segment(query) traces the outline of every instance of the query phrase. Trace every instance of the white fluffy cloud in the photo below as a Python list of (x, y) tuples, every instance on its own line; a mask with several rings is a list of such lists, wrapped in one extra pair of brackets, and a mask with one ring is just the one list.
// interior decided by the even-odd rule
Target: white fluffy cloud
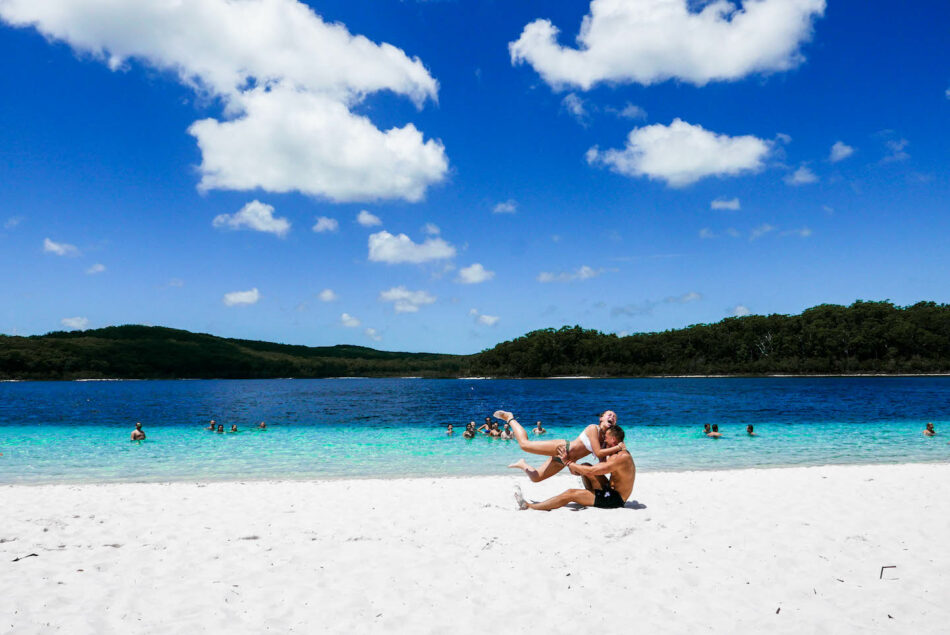
[(315, 233), (333, 232), (337, 231), (339, 227), (339, 222), (335, 219), (327, 217), (318, 217), (312, 229)]
[(741, 209), (740, 200), (737, 198), (728, 199), (718, 198), (710, 202), (710, 208), (714, 210), (729, 210), (736, 211)]
[(456, 281), (465, 284), (478, 284), (490, 280), (495, 276), (495, 272), (487, 270), (479, 263), (473, 263), (472, 265), (463, 268), (459, 270), (459, 274)]
[(480, 313), (477, 309), (473, 308), (469, 310), (469, 315), (473, 317), (476, 323), (482, 325), (491, 327), (496, 325), (499, 321), (500, 317)]
[(260, 298), (260, 294), (257, 288), (252, 288), (251, 290), (243, 291), (237, 291), (226, 293), (223, 297), (223, 303), (227, 306), (252, 305), (258, 302)]
[(441, 230), (438, 226), (431, 222), (427, 222), (423, 227), (423, 231), (426, 235), (435, 236), (440, 234)]
[(361, 210), (357, 215), (357, 221), (361, 226), (366, 227), (381, 226), (382, 222), (380, 218), (366, 210)]
[(647, 112), (640, 106), (629, 103), (627, 103), (623, 108), (615, 111), (617, 115), (622, 118), (635, 120), (647, 118)]
[(736, 305), (731, 311), (731, 315), (734, 317), (741, 317), (749, 315), (751, 313), (748, 307), (741, 305)]
[(340, 320), (342, 325), (349, 328), (355, 328), (361, 326), (361, 321), (357, 318), (347, 313), (342, 313)]
[(49, 253), (60, 256), (78, 256), (80, 252), (79, 252), (78, 248), (73, 245), (65, 243), (57, 243), (48, 238), (45, 238), (43, 244), (43, 249), (44, 253)]
[(563, 282), (569, 282), (577, 280), (585, 280), (596, 277), (604, 273), (604, 269), (594, 269), (586, 265), (584, 265), (572, 272), (562, 272), (558, 273), (546, 272), (542, 272), (538, 275), (537, 280), (542, 283)]
[(785, 176), (784, 180), (788, 185), (797, 186), (814, 183), (818, 181), (818, 178), (811, 169), (804, 165), (802, 165), (792, 173)]
[(236, 214), (220, 214), (213, 219), (213, 226), (217, 228), (225, 228), (236, 230), (245, 228), (250, 230), (274, 234), (282, 238), (290, 231), (291, 223), (285, 218), (277, 218), (273, 216), (274, 207), (255, 200), (246, 204)]
[(416, 291), (410, 291), (404, 286), (398, 286), (385, 291), (381, 292), (379, 298), (379, 302), (393, 302), (395, 313), (411, 313), (418, 312), (419, 308), (422, 306), (434, 303), (437, 299), (427, 292), (422, 290)]
[[(556, 88), (572, 86), (587, 90), (599, 82), (634, 82), (647, 85), (672, 78), (702, 86), (708, 82), (737, 80), (752, 73), (782, 71), (795, 67), (805, 59), (799, 49), (810, 37), (814, 19), (824, 14), (825, 0), (746, 0), (741, 7), (723, 0), (697, 3), (681, 0), (591, 0), (589, 14), (583, 19), (575, 48), (558, 44), (558, 29), (549, 20), (539, 19), (526, 25), (518, 40), (508, 45), (512, 63), (526, 63), (532, 66), (546, 82)], [(689, 9), (698, 5), (700, 9), (697, 13)]]
[(750, 135), (732, 137), (708, 131), (700, 126), (687, 123), (677, 118), (668, 126), (656, 124), (633, 129), (629, 134), (625, 148), (601, 151), (596, 146), (587, 151), (587, 163), (605, 165), (617, 173), (629, 176), (642, 176), (665, 181), (670, 187), (683, 187), (709, 176), (733, 176), (762, 169), (771, 148), (769, 142)]
[(374, 341), (381, 341), (382, 337), (376, 329), (367, 327), (364, 331), (364, 334), (369, 338)]
[(106, 266), (100, 263), (96, 263), (86, 269), (86, 274), (93, 275), (101, 273), (106, 271)]
[(89, 324), (89, 320), (85, 317), (70, 317), (61, 319), (61, 325), (66, 328), (72, 330), (85, 330)]
[(836, 141), (832, 146), (829, 155), (829, 160), (832, 162), (838, 162), (851, 156), (854, 152), (854, 148), (840, 141)]
[(130, 60), (177, 75), (180, 81), (200, 94), (219, 97), (225, 105), (225, 118), (199, 120), (189, 129), (202, 151), (201, 189), (297, 191), (338, 201), (396, 198), (418, 201), (430, 185), (442, 180), (449, 166), (441, 142), (425, 139), (412, 124), (383, 131), (353, 110), (367, 95), (384, 90), (410, 98), (418, 107), (437, 98), (438, 84), (420, 60), (387, 43), (378, 44), (350, 32), (341, 23), (328, 23), (299, 0), (230, 1), (108, 0), (3, 0), (0, 4), (0, 19), (18, 27), (33, 27), (51, 40), (64, 41), (76, 50), (106, 62), (113, 71), (124, 68)]
[(319, 300), (323, 302), (332, 302), (338, 299), (338, 295), (331, 289), (328, 288), (321, 291), (318, 295)]
[(493, 208), (493, 213), (498, 214), (511, 214), (516, 213), (517, 209), (517, 203), (514, 199), (509, 199), (509, 200), (497, 203)]
[(589, 114), (586, 107), (585, 100), (574, 93), (569, 93), (563, 98), (561, 103), (562, 107), (566, 111), (580, 123), (586, 124)]
[(375, 262), (383, 262), (388, 264), (409, 263), (417, 264), (429, 261), (447, 259), (454, 257), (456, 253), (455, 247), (440, 238), (429, 238), (420, 244), (414, 242), (405, 234), (394, 235), (384, 230), (370, 235), (368, 240), (369, 254), (369, 260)]

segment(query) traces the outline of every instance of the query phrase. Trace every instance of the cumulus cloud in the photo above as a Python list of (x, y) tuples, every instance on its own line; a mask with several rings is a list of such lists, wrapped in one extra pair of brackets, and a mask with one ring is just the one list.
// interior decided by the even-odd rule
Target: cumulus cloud
[(73, 245), (65, 243), (57, 243), (48, 238), (45, 238), (43, 244), (43, 249), (44, 253), (50, 253), (59, 256), (78, 256), (80, 252), (79, 252), (78, 248)]
[(478, 323), (487, 326), (494, 326), (499, 321), (500, 317), (484, 314), (480, 314), (477, 318)]
[(340, 320), (341, 323), (344, 327), (353, 328), (359, 327), (361, 325), (361, 321), (357, 318), (347, 313), (342, 313)]
[(596, 277), (604, 273), (605, 269), (594, 269), (586, 265), (584, 265), (572, 272), (562, 272), (558, 273), (548, 272), (542, 272), (538, 275), (537, 280), (542, 283), (563, 282), (569, 282), (577, 280), (585, 280)]
[(85, 330), (89, 324), (89, 320), (85, 317), (70, 317), (61, 319), (61, 325), (66, 328), (72, 330)]
[(357, 215), (357, 221), (361, 226), (366, 227), (381, 226), (382, 222), (380, 218), (366, 210), (361, 210)]
[(382, 340), (382, 337), (375, 328), (368, 327), (364, 330), (364, 334), (370, 339), (377, 342)]
[(255, 200), (246, 204), (236, 214), (221, 214), (215, 217), (212, 224), (216, 228), (225, 228), (234, 230), (245, 229), (274, 234), (282, 238), (290, 231), (291, 223), (285, 218), (277, 218), (273, 216), (274, 207)]
[(487, 270), (479, 263), (473, 263), (472, 265), (460, 269), (456, 282), (467, 284), (477, 284), (490, 280), (495, 277), (495, 272)]
[(569, 93), (563, 98), (560, 106), (580, 123), (586, 125), (589, 114), (586, 108), (585, 100), (574, 93)]
[(785, 176), (784, 180), (788, 185), (797, 186), (814, 183), (818, 181), (818, 178), (811, 169), (804, 165), (802, 165), (792, 173)]
[(500, 202), (496, 204), (493, 208), (493, 213), (498, 214), (514, 214), (517, 210), (517, 202), (511, 198), (506, 201)]
[(647, 112), (640, 106), (628, 103), (621, 109), (612, 111), (622, 118), (634, 120), (647, 119)]
[(771, 150), (770, 142), (749, 135), (732, 137), (709, 131), (698, 125), (689, 124), (677, 118), (668, 126), (656, 124), (633, 129), (629, 134), (624, 148), (601, 151), (596, 146), (587, 151), (586, 158), (591, 165), (605, 165), (615, 172), (628, 176), (643, 176), (664, 181), (671, 187), (683, 187), (709, 176), (723, 177), (758, 171), (763, 168), (765, 159)]
[(101, 273), (106, 271), (106, 266), (100, 263), (96, 263), (85, 270), (86, 274), (93, 275)]
[(317, 220), (312, 229), (315, 233), (333, 232), (337, 231), (339, 227), (339, 222), (335, 219), (327, 217), (318, 217)]
[(746, 316), (750, 314), (749, 308), (745, 306), (740, 304), (732, 308), (730, 311), (731, 316), (736, 317), (741, 317)]
[(472, 316), (477, 324), (491, 327), (496, 325), (499, 321), (500, 317), (480, 313), (477, 309), (473, 308), (469, 310), (469, 316)]
[(321, 291), (318, 295), (318, 299), (323, 302), (332, 302), (338, 300), (338, 295), (331, 289), (328, 288)]
[(370, 235), (368, 240), (369, 254), (369, 260), (375, 262), (383, 262), (388, 264), (409, 263), (417, 264), (429, 261), (448, 259), (454, 257), (456, 253), (455, 247), (440, 238), (429, 238), (420, 244), (414, 242), (405, 234), (394, 235), (384, 230)]
[(223, 297), (223, 303), (227, 306), (251, 305), (257, 303), (260, 298), (260, 294), (257, 288), (252, 288), (251, 290), (243, 291), (237, 291), (226, 293)]
[(714, 210), (731, 210), (736, 211), (741, 209), (739, 198), (726, 199), (718, 198), (710, 202), (710, 208)]
[(379, 302), (393, 302), (395, 313), (411, 313), (418, 312), (419, 308), (422, 306), (434, 303), (437, 299), (427, 292), (422, 290), (416, 291), (410, 291), (404, 286), (398, 286), (385, 291), (381, 292), (379, 298)]
[(13, 26), (34, 28), (49, 39), (64, 42), (77, 51), (103, 61), (113, 70), (125, 69), (132, 60), (152, 68), (176, 74), (181, 82), (203, 96), (218, 97), (225, 106), (223, 118), (198, 120), (189, 129), (202, 152), (200, 189), (295, 191), (339, 201), (397, 198), (413, 201), (421, 199), (427, 188), (443, 179), (449, 167), (441, 141), (426, 139), (411, 123), (383, 131), (354, 110), (369, 94), (386, 91), (409, 98), (420, 109), (428, 99), (437, 100), (438, 84), (420, 60), (387, 43), (378, 44), (350, 32), (340, 23), (328, 23), (300, 0), (237, 2), (226, 0), (191, 0), (182, 3), (163, 0), (43, 0), (3, 0), (0, 4), (0, 18)]
[(527, 63), (548, 83), (558, 90), (569, 86), (587, 90), (600, 82), (652, 84), (673, 78), (701, 86), (711, 81), (731, 81), (756, 73), (783, 71), (796, 67), (805, 59), (799, 47), (811, 37), (813, 20), (823, 15), (826, 0), (746, 0), (741, 7), (726, 1), (694, 3), (687, 0), (591, 0), (589, 13), (582, 21), (575, 48), (558, 44), (559, 29), (548, 19), (539, 19), (526, 25), (518, 39), (508, 45), (512, 64)]
[(854, 148), (840, 141), (836, 141), (831, 147), (829, 155), (829, 161), (834, 162), (838, 162), (851, 156), (854, 152)]

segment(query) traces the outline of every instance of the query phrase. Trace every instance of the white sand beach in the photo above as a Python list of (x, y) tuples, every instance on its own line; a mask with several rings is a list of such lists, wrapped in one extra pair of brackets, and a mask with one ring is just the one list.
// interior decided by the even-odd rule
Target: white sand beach
[(629, 507), (616, 510), (517, 511), (511, 489), (519, 482), (529, 498), (541, 498), (576, 485), (576, 477), (562, 476), (537, 485), (516, 474), (482, 478), (0, 487), (0, 633), (262, 633), (266, 632), (525, 633), (633, 629), (637, 632), (946, 633), (950, 611), (950, 464), (916, 464), (639, 474)]

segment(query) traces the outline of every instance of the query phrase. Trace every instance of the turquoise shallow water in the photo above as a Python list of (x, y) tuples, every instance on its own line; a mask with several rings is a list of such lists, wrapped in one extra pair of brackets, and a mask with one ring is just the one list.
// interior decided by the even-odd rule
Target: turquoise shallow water
[[(617, 411), (640, 471), (742, 468), (772, 466), (948, 461), (950, 432), (945, 415), (950, 393), (950, 378), (822, 378), (573, 380), (344, 380), (65, 382), (0, 383), (0, 484), (28, 483), (384, 477), (505, 474), (507, 464), (523, 455), (515, 442), (478, 438), (471, 441), (444, 435), (444, 423), (479, 422), (498, 407), (513, 410), (526, 425), (542, 419), (550, 438), (573, 438), (607, 406)], [(237, 422), (241, 433), (220, 435), (203, 429), (211, 417), (227, 426)], [(127, 439), (136, 420), (143, 422), (149, 439), (138, 444)], [(701, 435), (702, 423), (718, 423), (725, 437), (714, 441)], [(939, 435), (929, 439), (920, 434), (926, 421), (934, 421)], [(260, 419), (269, 422), (267, 432), (251, 429)], [(758, 437), (746, 436), (745, 424), (754, 423)]]

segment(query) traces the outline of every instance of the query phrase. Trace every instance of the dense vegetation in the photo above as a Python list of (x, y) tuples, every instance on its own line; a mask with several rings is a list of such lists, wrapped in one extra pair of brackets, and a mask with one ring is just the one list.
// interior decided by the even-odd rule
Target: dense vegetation
[(0, 336), (0, 379), (144, 378), (247, 378), (417, 375), (422, 376), (449, 376), (459, 374), (461, 356), (385, 352), (358, 346), (308, 347), (218, 337), (162, 327), (120, 326), (86, 331), (50, 333), (44, 336), (22, 337)]
[(777, 315), (729, 318), (715, 324), (694, 325), (684, 329), (619, 337), (577, 327), (534, 331), (518, 339), (501, 344), (474, 357), (469, 367), (471, 373), (520, 377), (570, 375), (625, 376), (678, 374), (812, 374), (835, 373), (925, 373), (950, 371), (950, 305), (922, 302), (902, 309), (888, 302), (858, 302), (850, 306), (820, 305), (795, 316)]
[(577, 327), (539, 330), (471, 356), (385, 352), (357, 346), (310, 347), (223, 338), (160, 327), (124, 326), (77, 332), (57, 332), (31, 337), (0, 336), (0, 379), (151, 378), (241, 378), (367, 376), (405, 376), (446, 377), (472, 375), (510, 377), (539, 377), (565, 375), (628, 376), (679, 374), (950, 373), (950, 305), (923, 302), (902, 308), (887, 302), (858, 302), (849, 307), (822, 304), (797, 315), (745, 316), (676, 330), (619, 337)]

